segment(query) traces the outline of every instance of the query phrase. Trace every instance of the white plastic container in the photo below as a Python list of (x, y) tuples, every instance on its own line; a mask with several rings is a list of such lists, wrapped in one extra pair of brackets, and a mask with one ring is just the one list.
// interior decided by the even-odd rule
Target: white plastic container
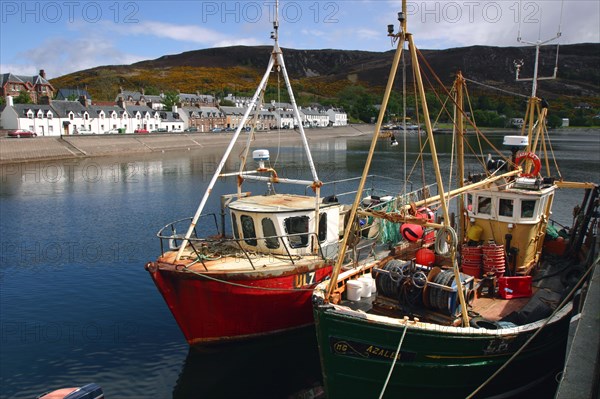
[(346, 283), (346, 285), (347, 299), (353, 301), (359, 301), (361, 298), (363, 286), (362, 282), (355, 280), (351, 280)]
[(362, 292), (361, 296), (365, 298), (367, 298), (371, 296), (371, 282), (369, 278), (365, 276), (361, 276), (358, 280), (362, 285)]

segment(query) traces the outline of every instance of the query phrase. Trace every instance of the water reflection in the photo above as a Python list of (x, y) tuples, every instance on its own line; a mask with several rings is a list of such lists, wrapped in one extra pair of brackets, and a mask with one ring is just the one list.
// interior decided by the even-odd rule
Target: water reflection
[(314, 327), (301, 329), (288, 333), (244, 343), (228, 344), (216, 348), (200, 350), (190, 349), (186, 358), (173, 392), (173, 398), (190, 398), (195, 397), (218, 398), (289, 398), (312, 397), (322, 392), (320, 366)]

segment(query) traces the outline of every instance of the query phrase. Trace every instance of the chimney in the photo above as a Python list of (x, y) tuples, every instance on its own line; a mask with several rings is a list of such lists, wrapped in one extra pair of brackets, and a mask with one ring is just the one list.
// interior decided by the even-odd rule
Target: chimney
[(172, 112), (174, 113), (178, 113), (178, 108), (176, 104), (175, 103), (172, 107)]
[(39, 71), (39, 75), (44, 79), (46, 79), (46, 76), (45, 71), (46, 70), (42, 69)]
[(51, 105), (51, 100), (49, 96), (43, 96), (39, 98), (38, 104), (43, 105)]
[(6, 102), (7, 106), (11, 106), (10, 107), (14, 106), (13, 97), (9, 95), (7, 95), (6, 98)]
[(87, 107), (88, 103), (87, 98), (85, 95), (81, 95), (78, 100), (82, 105), (83, 107)]
[(121, 95), (117, 101), (117, 106), (123, 109), (126, 109), (124, 100), (122, 96)]
[(141, 87), (140, 90), (141, 94), (144, 95), (145, 95), (145, 92), (144, 87)]

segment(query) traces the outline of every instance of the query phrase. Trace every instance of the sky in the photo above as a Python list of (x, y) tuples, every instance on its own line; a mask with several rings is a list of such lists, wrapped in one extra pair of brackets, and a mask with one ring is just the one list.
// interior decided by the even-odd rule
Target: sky
[[(235, 45), (272, 45), (270, 34), (275, 13), (275, 0), (239, 1), (173, 1), (161, 0), (119, 1), (115, 0), (15, 1), (0, 0), (0, 73), (31, 75), (44, 68), (48, 78), (103, 65), (127, 64), (192, 50)], [(518, 46), (517, 37), (529, 42), (543, 41), (555, 37), (560, 29), (561, 37), (551, 43), (567, 44), (600, 41), (600, 0), (556, 0), (436, 1), (424, 0), (407, 2), (408, 31), (414, 35), (416, 45), (421, 49), (442, 49), (475, 45), (504, 46)], [(335, 0), (281, 0), (279, 7), (280, 45), (285, 48), (306, 49), (334, 49), (384, 51), (393, 49), (387, 34), (387, 24), (398, 26), (397, 14), (401, 9), (401, 1)]]

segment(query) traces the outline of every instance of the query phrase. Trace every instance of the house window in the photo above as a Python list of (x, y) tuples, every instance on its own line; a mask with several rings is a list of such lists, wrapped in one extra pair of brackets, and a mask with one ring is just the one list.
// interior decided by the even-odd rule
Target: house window
[(499, 216), (512, 217), (513, 215), (514, 204), (514, 200), (512, 199), (507, 199), (501, 198), (499, 202)]
[(319, 242), (323, 242), (326, 240), (327, 236), (327, 214), (325, 213), (321, 213), (319, 219), (319, 225), (318, 236)]
[(69, 120), (73, 120), (74, 118), (74, 117), (73, 113), (70, 113), (69, 116)]
[(28, 112), (27, 115), (29, 119), (33, 119), (33, 112)]
[(47, 116), (48, 119), (52, 120), (53, 118), (53, 114), (52, 113), (48, 113)]
[(43, 114), (42, 112), (38, 112), (37, 114), (37, 118), (40, 119), (42, 119), (43, 115)]
[(489, 197), (478, 197), (478, 213), (485, 214), (491, 214), (491, 198)]
[(521, 218), (533, 218), (537, 201), (538, 200), (522, 200), (521, 203)]
[(254, 223), (252, 217), (246, 215), (242, 215), (241, 217), (242, 233), (245, 241), (248, 245), (255, 246), (257, 245), (256, 235)]
[(308, 244), (308, 228), (309, 216), (302, 216), (300, 217), (291, 217), (284, 220), (284, 223), (287, 234), (289, 235), (288, 239), (291, 247), (294, 248), (306, 247)]
[(272, 249), (276, 249), (280, 246), (278, 238), (275, 237), (277, 234), (273, 221), (269, 218), (263, 218), (261, 222), (263, 231), (263, 234), (265, 238), (265, 244), (267, 248)]
[(53, 126), (49, 125), (51, 126), (48, 126), (48, 130), (49, 134), (53, 133)]

